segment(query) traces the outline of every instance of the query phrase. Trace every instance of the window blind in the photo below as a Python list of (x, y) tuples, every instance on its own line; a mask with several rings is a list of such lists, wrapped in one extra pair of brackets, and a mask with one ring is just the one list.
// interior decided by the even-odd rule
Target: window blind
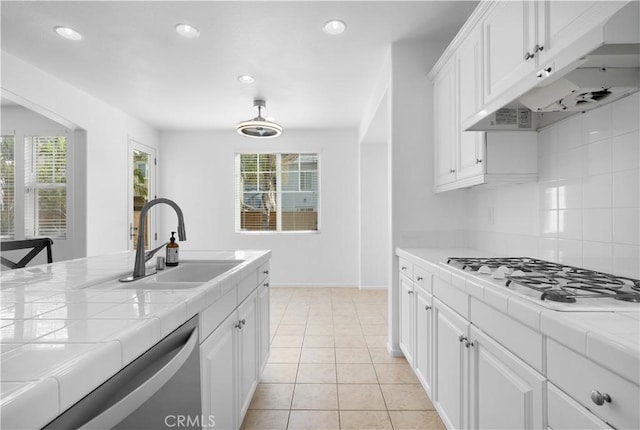
[(0, 237), (5, 238), (14, 238), (15, 234), (15, 139), (14, 135), (2, 135), (0, 138)]
[(57, 238), (66, 238), (67, 218), (67, 153), (66, 136), (26, 136), (25, 141), (25, 237), (32, 237), (45, 236)]
[(250, 154), (238, 154), (236, 160), (236, 230), (241, 231), (318, 231), (319, 185), (318, 176), (319, 172), (318, 165), (319, 158), (317, 153), (252, 153)]

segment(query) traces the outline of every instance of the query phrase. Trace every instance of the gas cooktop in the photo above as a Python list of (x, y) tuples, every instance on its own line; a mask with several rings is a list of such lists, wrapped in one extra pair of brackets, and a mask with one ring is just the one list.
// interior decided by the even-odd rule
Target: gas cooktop
[(527, 257), (481, 258), (452, 257), (448, 259), (447, 264), (462, 270), (476, 273), (480, 276), (485, 276), (493, 283), (517, 292), (531, 300), (537, 301), (540, 305), (559, 310), (640, 310), (640, 280), (605, 273)]

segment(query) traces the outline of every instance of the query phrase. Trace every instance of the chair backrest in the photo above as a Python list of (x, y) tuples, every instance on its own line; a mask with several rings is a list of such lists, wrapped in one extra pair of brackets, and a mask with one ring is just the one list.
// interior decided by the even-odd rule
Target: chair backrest
[(52, 248), (53, 240), (49, 238), (37, 238), (39, 239), (34, 239), (11, 241), (4, 241), (0, 242), (0, 248), (2, 252), (26, 249), (31, 249), (28, 253), (17, 262), (14, 262), (8, 259), (4, 256), (0, 256), (0, 261), (2, 265), (12, 269), (16, 269), (24, 267), (39, 254), (42, 250), (46, 249), (47, 255), (47, 262), (52, 264)]

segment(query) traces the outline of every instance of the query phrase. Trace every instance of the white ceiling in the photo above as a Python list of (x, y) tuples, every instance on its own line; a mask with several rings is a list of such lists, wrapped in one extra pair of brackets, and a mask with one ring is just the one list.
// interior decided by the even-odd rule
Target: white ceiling
[[(357, 127), (390, 43), (407, 39), (424, 39), (449, 42), (476, 6), (478, 1), (279, 1), (159, 1), (69, 1), (1, 1), (1, 48), (160, 129), (225, 129), (256, 115), (252, 100), (257, 96), (266, 98), (267, 106), (263, 116), (271, 116), (285, 128)], [(325, 22), (336, 17), (347, 23), (347, 32), (338, 36), (328, 36), (320, 30)], [(54, 33), (53, 28), (60, 25), (74, 28), (84, 35), (84, 40), (77, 42), (66, 41)], [(174, 32), (176, 23), (187, 23), (199, 28), (200, 39), (186, 40)], [(257, 79), (253, 85), (240, 84), (236, 77), (242, 74), (251, 74)]]

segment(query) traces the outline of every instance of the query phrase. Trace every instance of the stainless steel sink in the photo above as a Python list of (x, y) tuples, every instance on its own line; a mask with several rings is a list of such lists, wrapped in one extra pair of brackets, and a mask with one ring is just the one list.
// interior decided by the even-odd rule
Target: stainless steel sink
[(112, 280), (91, 285), (84, 288), (92, 289), (105, 289), (109, 290), (116, 289), (186, 289), (195, 288), (233, 269), (245, 261), (243, 260), (184, 260), (176, 267), (167, 267), (166, 269), (132, 282), (123, 283)]

